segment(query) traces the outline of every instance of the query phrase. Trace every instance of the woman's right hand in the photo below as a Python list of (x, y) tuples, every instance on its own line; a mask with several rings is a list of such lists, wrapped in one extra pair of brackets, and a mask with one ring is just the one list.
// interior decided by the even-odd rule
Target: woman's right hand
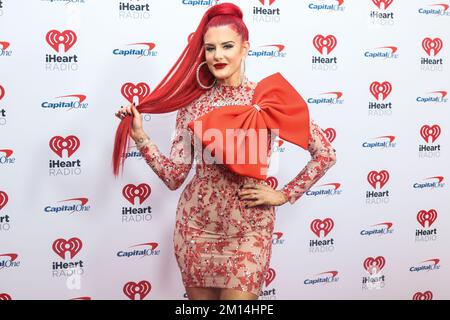
[(127, 116), (133, 116), (132, 125), (130, 135), (133, 140), (135, 140), (144, 135), (145, 135), (142, 124), (142, 116), (134, 105), (134, 103), (126, 106), (122, 106), (115, 114), (119, 119), (122, 119)]

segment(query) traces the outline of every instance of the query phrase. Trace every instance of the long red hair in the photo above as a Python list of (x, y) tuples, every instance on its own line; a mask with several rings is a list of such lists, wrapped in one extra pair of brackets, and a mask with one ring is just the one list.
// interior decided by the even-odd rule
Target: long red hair
[[(146, 113), (155, 114), (172, 112), (185, 106), (197, 99), (204, 93), (205, 89), (199, 86), (196, 76), (196, 70), (199, 64), (205, 61), (205, 56), (203, 39), (204, 35), (209, 28), (226, 25), (231, 27), (240, 35), (243, 41), (248, 41), (249, 36), (247, 27), (243, 21), (243, 14), (241, 9), (236, 5), (229, 3), (221, 3), (213, 6), (206, 11), (201, 20), (196, 30), (190, 38), (187, 45), (173, 66), (162, 80), (146, 98), (137, 105), (137, 110), (141, 113)], [(124, 165), (126, 151), (128, 147), (129, 137), (133, 116), (129, 116), (122, 119), (116, 131), (113, 154), (113, 173), (117, 177), (119, 173), (119, 167)], [(202, 83), (206, 85), (210, 84), (214, 81), (214, 77), (207, 67), (203, 67), (200, 71), (200, 79)]]

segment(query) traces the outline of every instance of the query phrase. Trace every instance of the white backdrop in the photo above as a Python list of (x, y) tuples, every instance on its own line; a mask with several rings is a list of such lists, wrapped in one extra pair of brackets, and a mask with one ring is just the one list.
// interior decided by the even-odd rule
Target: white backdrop
[[(450, 2), (427, 0), (309, 0), (242, 0), (233, 2), (241, 6), (249, 29), (252, 49), (247, 60), (247, 77), (255, 82), (279, 70), (308, 101), (312, 117), (327, 132), (337, 152), (338, 162), (312, 189), (293, 205), (278, 207), (271, 267), (260, 299), (449, 299), (450, 220), (448, 178), (450, 113), (447, 92), (450, 88), (449, 63)], [(172, 237), (177, 200), (184, 186), (175, 191), (169, 191), (137, 153), (135, 148), (131, 148), (123, 176), (116, 180), (112, 175), (111, 158), (114, 136), (118, 121), (113, 112), (129, 101), (137, 101), (154, 88), (177, 58), (211, 1), (97, 0), (25, 0), (21, 1), (1, 0), (0, 9), (0, 299), (186, 299), (173, 252)], [(278, 139), (279, 170), (272, 168), (270, 182), (280, 188), (297, 174), (309, 159), (309, 153)], [(145, 130), (167, 156), (175, 125), (175, 113), (145, 117)]]

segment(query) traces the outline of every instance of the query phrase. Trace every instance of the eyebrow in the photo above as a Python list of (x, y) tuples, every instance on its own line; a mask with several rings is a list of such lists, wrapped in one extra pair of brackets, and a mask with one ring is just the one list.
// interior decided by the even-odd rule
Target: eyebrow
[[(223, 42), (222, 45), (224, 45), (228, 43), (234, 43), (234, 41), (225, 41), (227, 42)], [(209, 43), (205, 43), (205, 45), (215, 46), (214, 45), (214, 44)]]

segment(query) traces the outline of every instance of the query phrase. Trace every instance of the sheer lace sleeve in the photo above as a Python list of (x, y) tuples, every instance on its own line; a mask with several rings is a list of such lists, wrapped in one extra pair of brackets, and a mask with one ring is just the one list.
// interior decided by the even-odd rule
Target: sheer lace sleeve
[(159, 177), (167, 186), (171, 190), (176, 190), (181, 186), (187, 177), (192, 166), (193, 160), (193, 147), (191, 143), (192, 136), (187, 127), (189, 113), (185, 107), (178, 110), (176, 118), (176, 130), (171, 145), (170, 156), (166, 157), (159, 149), (154, 142), (150, 139), (148, 143), (140, 147), (139, 151), (144, 158), (146, 162)]
[(295, 178), (285, 185), (281, 190), (287, 197), (292, 205), (295, 202), (319, 180), (336, 162), (336, 154), (334, 149), (323, 131), (315, 122), (311, 120), (310, 131), (310, 137), (308, 146), (308, 150), (311, 155), (311, 159)]

